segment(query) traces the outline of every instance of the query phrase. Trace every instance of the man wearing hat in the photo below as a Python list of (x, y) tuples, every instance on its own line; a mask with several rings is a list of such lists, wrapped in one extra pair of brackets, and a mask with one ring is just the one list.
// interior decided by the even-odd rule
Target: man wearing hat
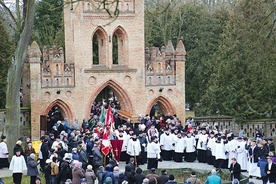
[(199, 180), (196, 176), (196, 174), (193, 170), (191, 173), (191, 177), (186, 180), (186, 183), (197, 184), (201, 184), (200, 178)]
[(27, 170), (27, 168), (24, 156), (22, 155), (21, 154), (21, 149), (16, 149), (15, 151), (15, 155), (12, 157), (11, 162), (9, 168), (10, 171), (11, 169), (13, 174), (12, 177), (13, 175), (13, 180), (14, 184), (21, 184), (22, 177), (24, 169), (25, 170)]
[(162, 169), (161, 172), (161, 174), (157, 179), (158, 182), (156, 183), (160, 184), (164, 184), (168, 181), (168, 177), (166, 169)]

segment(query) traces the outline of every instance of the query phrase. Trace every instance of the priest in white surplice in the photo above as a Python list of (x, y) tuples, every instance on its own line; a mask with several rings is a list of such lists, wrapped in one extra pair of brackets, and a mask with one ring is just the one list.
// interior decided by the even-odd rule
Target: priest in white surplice
[(198, 156), (198, 162), (202, 163), (206, 163), (206, 159), (207, 147), (208, 134), (206, 134), (206, 130), (207, 129), (203, 128), (202, 127), (201, 132), (198, 136), (197, 134), (198, 140), (197, 146)]
[(240, 137), (238, 138), (237, 147), (237, 161), (241, 166), (241, 170), (245, 171), (246, 169), (247, 171), (247, 161), (248, 163), (247, 159), (248, 160), (246, 151), (245, 146), (246, 142), (244, 141), (242, 137)]
[(136, 162), (137, 162), (138, 157), (141, 151), (140, 141), (136, 139), (138, 138), (135, 136), (137, 135), (133, 134), (131, 139), (128, 141), (127, 150), (127, 154), (129, 155), (129, 159), (131, 157), (135, 158)]
[(213, 149), (215, 157), (215, 162), (214, 166), (218, 169), (223, 168), (224, 163), (226, 159), (226, 149), (225, 144), (224, 144), (222, 139), (220, 138), (222, 137), (218, 137), (214, 147), (213, 146), (214, 150)]
[(168, 160), (172, 160), (173, 152), (173, 137), (170, 133), (169, 129), (166, 129), (165, 131), (160, 137), (161, 153), (163, 160), (170, 161)]
[(122, 149), (121, 147), (121, 152), (120, 161), (126, 161), (127, 155), (126, 153), (128, 142), (130, 138), (130, 137), (129, 135), (124, 133), (123, 130), (119, 130), (118, 138), (119, 140), (123, 140)]
[(193, 134), (189, 131), (188, 133), (187, 131), (187, 135), (188, 136), (184, 137), (185, 151), (185, 161), (190, 162), (194, 162), (196, 157), (196, 148), (195, 150), (196, 145), (196, 141), (194, 136), (191, 135)]
[(185, 146), (185, 142), (183, 137), (182, 136), (181, 132), (180, 131), (178, 132), (176, 137), (174, 137), (174, 142), (175, 146), (173, 158), (175, 162), (182, 162), (183, 160)]
[(215, 157), (214, 152), (214, 148), (216, 139), (213, 131), (211, 132), (210, 133), (208, 138), (207, 149), (207, 153), (206, 160), (209, 165), (214, 165)]
[(235, 137), (233, 138), (228, 141), (227, 147), (228, 153), (229, 151), (228, 168), (229, 168), (232, 162), (231, 160), (232, 158), (236, 158), (237, 160), (237, 137)]
[(158, 142), (158, 138), (155, 136), (151, 138), (151, 142), (148, 144), (147, 149), (147, 154), (148, 162), (147, 169), (151, 169), (153, 168), (157, 169), (158, 167), (158, 159), (160, 159), (160, 155), (161, 151), (160, 148), (160, 144)]

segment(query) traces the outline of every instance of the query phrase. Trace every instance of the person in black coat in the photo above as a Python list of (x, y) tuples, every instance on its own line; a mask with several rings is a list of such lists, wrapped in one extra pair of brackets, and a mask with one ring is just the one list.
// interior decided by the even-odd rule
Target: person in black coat
[(241, 167), (239, 163), (237, 163), (236, 158), (232, 158), (232, 160), (231, 158), (232, 162), (230, 166), (229, 170), (231, 174), (231, 181), (235, 180), (233, 179), (238, 179), (240, 182), (241, 168)]
[(72, 179), (72, 169), (71, 169), (68, 161), (63, 161), (65, 162), (62, 162), (60, 171), (58, 175), (58, 178), (61, 183), (66, 183), (64, 182), (68, 179)]
[(168, 177), (166, 169), (162, 169), (164, 170), (161, 170), (161, 175), (157, 178), (158, 184), (165, 184), (169, 179), (169, 177)]
[(48, 139), (44, 139), (42, 144), (40, 148), (41, 154), (42, 154), (42, 158), (40, 158), (40, 161), (41, 171), (44, 172), (45, 164), (46, 161), (49, 157), (49, 150), (48, 143)]
[(271, 157), (267, 157), (267, 162), (268, 162), (265, 167), (265, 171), (267, 175), (269, 182), (270, 183), (275, 183), (276, 179), (276, 163), (275, 165), (272, 161), (272, 158)]
[(126, 165), (125, 168), (125, 172), (124, 173), (127, 179), (128, 184), (134, 184), (134, 173), (132, 171), (130, 166), (128, 165)]
[(136, 170), (136, 174), (134, 176), (134, 183), (137, 184), (142, 184), (144, 179), (145, 179), (145, 175), (142, 173), (142, 169), (138, 167)]
[(266, 140), (268, 141), (269, 151), (275, 152), (275, 147), (273, 141), (273, 139), (269, 138)]

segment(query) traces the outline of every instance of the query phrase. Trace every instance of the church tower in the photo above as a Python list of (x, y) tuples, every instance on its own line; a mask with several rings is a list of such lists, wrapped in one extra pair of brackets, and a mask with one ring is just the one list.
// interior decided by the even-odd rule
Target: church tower
[[(32, 138), (35, 139), (39, 138), (41, 127), (46, 116), (54, 107), (58, 107), (63, 116), (66, 117), (71, 125), (75, 118), (81, 123), (82, 119), (89, 118), (91, 107), (93, 103), (105, 89), (111, 90), (119, 102), (122, 110), (120, 115), (135, 118), (140, 114), (150, 114), (154, 115), (155, 111), (159, 111), (166, 115), (169, 114), (177, 114), (180, 120), (184, 122), (185, 116), (185, 58), (186, 52), (182, 41), (179, 41), (175, 50), (171, 41), (164, 47), (160, 48), (145, 48), (144, 25), (144, 0), (121, 0), (118, 2), (109, 1), (105, 4), (99, 3), (102, 1), (92, 0), (91, 1), (69, 2), (64, 6), (65, 50), (62, 48), (43, 48), (42, 52), (43, 60), (40, 62), (38, 57), (32, 58), (32, 53), (29, 53), (30, 63), (30, 80), (31, 87), (30, 91)], [(39, 53), (37, 44), (32, 44), (30, 50)]]

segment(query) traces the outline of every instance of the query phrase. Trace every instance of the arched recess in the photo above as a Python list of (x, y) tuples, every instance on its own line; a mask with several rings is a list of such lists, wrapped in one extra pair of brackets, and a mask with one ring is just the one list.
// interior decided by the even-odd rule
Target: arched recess
[(160, 108), (160, 109), (164, 114), (165, 115), (169, 114), (167, 113), (176, 114), (176, 110), (174, 106), (172, 104), (169, 99), (162, 95), (159, 96), (152, 100), (151, 101), (148, 106), (146, 112), (148, 114), (150, 114), (151, 109), (155, 104), (159, 104)]
[(128, 64), (127, 60), (128, 56), (128, 39), (127, 34), (124, 28), (120, 26), (118, 26), (114, 31), (112, 37), (112, 57), (113, 65), (123, 65), (127, 66)]
[(97, 27), (93, 33), (92, 36), (92, 61), (93, 65), (107, 65), (107, 58), (108, 54), (107, 49), (108, 36), (105, 30), (101, 27)]
[(134, 112), (134, 111), (130, 97), (130, 96), (128, 93), (119, 83), (112, 79), (110, 79), (104, 83), (99, 87), (97, 89), (91, 97), (88, 104), (86, 111), (86, 117), (89, 117), (90, 113), (91, 105), (95, 100), (98, 95), (104, 88), (109, 87), (114, 93), (120, 103), (121, 109), (125, 110), (131, 113), (132, 115)]
[(47, 116), (49, 111), (55, 107), (55, 106), (59, 107), (59, 109), (61, 113), (63, 116), (64, 117), (68, 118), (69, 123), (72, 123), (73, 121), (73, 114), (69, 106), (63, 101), (59, 99), (58, 99), (54, 101), (44, 110), (43, 115)]

